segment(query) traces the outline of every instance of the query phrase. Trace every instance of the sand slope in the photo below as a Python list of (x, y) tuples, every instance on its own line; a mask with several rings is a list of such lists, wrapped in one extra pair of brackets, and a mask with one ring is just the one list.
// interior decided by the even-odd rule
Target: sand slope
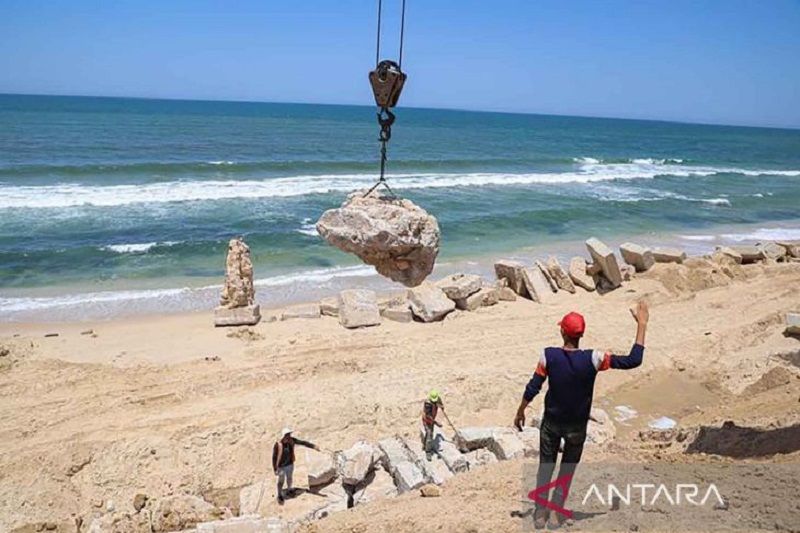
[[(611, 410), (620, 403), (637, 409), (639, 417), (619, 427), (619, 438), (609, 449), (592, 451), (589, 456), (661, 457), (665, 460), (694, 461), (701, 457), (656, 448), (636, 436), (652, 416), (670, 416), (686, 427), (735, 420), (737, 424), (790, 426), (800, 422), (798, 364), (789, 354), (800, 349), (799, 340), (782, 336), (782, 312), (800, 309), (800, 268), (799, 264), (721, 268), (696, 259), (685, 265), (660, 265), (618, 290), (602, 296), (592, 293), (565, 294), (544, 305), (521, 300), (454, 316), (435, 324), (384, 323), (379, 327), (349, 332), (331, 318), (259, 324), (245, 335), (211, 327), (211, 314), (157, 317), (85, 324), (0, 324), (0, 344), (10, 349), (0, 368), (0, 531), (48, 520), (66, 528), (79, 516), (86, 523), (109, 507), (131, 511), (136, 492), (156, 497), (176, 493), (198, 494), (221, 505), (238, 506), (238, 489), (263, 478), (276, 432), (285, 424), (327, 449), (345, 448), (359, 438), (374, 439), (394, 434), (416, 435), (422, 396), (434, 385), (441, 391), (453, 422), (462, 425), (510, 425), (517, 403), (542, 347), (558, 342), (557, 320), (567, 311), (580, 310), (588, 319), (585, 345), (628, 353), (635, 327), (627, 308), (644, 296), (653, 304), (644, 365), (636, 372), (607, 372), (598, 378), (596, 404)], [(443, 498), (426, 500), (412, 495), (358, 507), (307, 526), (316, 531), (503, 531), (520, 527), (510, 512), (518, 508), (522, 461), (513, 461), (466, 474), (446, 483)], [(309, 494), (277, 507), (270, 473), (262, 514), (290, 517), (301, 515), (316, 504)], [(296, 480), (304, 486), (301, 451)], [(536, 398), (530, 414), (541, 408), (542, 398)], [(92, 328), (97, 337), (80, 332)]]

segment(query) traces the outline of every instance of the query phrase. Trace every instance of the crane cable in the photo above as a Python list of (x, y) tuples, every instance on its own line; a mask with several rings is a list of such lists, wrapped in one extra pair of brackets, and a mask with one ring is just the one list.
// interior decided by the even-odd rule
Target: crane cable
[(391, 137), (391, 127), (395, 120), (395, 115), (391, 110), (397, 103), (407, 76), (401, 70), (403, 54), (406, 0), (402, 0), (401, 9), (401, 23), (398, 62), (380, 59), (382, 15), (382, 0), (378, 0), (377, 32), (376, 47), (376, 65), (374, 70), (370, 72), (369, 76), (378, 109), (377, 118), (380, 128), (379, 140), (381, 144), (380, 171), (380, 176), (378, 180), (365, 194), (366, 196), (373, 192), (377, 187), (382, 185), (394, 196), (393, 192), (386, 182), (385, 176), (387, 157), (387, 144)]

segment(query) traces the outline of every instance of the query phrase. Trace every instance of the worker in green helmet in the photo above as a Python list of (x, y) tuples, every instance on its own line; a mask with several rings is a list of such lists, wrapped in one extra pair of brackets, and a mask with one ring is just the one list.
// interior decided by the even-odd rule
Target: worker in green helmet
[(442, 424), (436, 420), (440, 408), (444, 411), (444, 406), (442, 400), (438, 391), (434, 389), (430, 391), (423, 405), (422, 420), (425, 432), (424, 441), (424, 446), (427, 458), (430, 460), (435, 450), (434, 439), (434, 426), (442, 427)]

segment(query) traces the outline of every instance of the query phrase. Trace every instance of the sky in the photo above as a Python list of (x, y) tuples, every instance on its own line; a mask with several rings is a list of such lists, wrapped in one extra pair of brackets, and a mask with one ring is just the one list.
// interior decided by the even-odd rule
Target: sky
[[(439, 0), (407, 0), (404, 70), (410, 75), (399, 105), (406, 106), (668, 120), (674, 121), (800, 128), (800, 0), (663, 0), (659, 1)], [(351, 104), (372, 104), (367, 75), (374, 63), (377, 0), (158, 0), (0, 0), (0, 93), (49, 94)], [(395, 58), (399, 33), (400, 0), (384, 0), (384, 57)]]

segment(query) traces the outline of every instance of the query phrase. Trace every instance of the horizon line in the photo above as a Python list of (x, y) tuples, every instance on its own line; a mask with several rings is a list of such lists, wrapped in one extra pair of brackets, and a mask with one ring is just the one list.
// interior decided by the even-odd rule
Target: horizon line
[[(424, 106), (396, 106), (405, 109), (479, 113), (512, 115), (591, 119), (648, 122), (697, 126), (725, 127), (780, 130), (796, 131), (800, 130), (800, 126), (787, 126), (740, 124), (704, 122), (655, 118), (643, 118), (621, 117), (602, 115), (580, 115), (524, 111), (516, 111)], [(343, 107), (359, 107), (374, 108), (375, 106), (363, 104), (320, 102), (303, 102), (233, 99), (190, 98), (182, 97), (104, 95), (80, 94), (22, 93), (12, 93), (0, 92), (0, 96), (83, 98), (140, 100), (190, 102), (260, 104), (297, 105)]]

